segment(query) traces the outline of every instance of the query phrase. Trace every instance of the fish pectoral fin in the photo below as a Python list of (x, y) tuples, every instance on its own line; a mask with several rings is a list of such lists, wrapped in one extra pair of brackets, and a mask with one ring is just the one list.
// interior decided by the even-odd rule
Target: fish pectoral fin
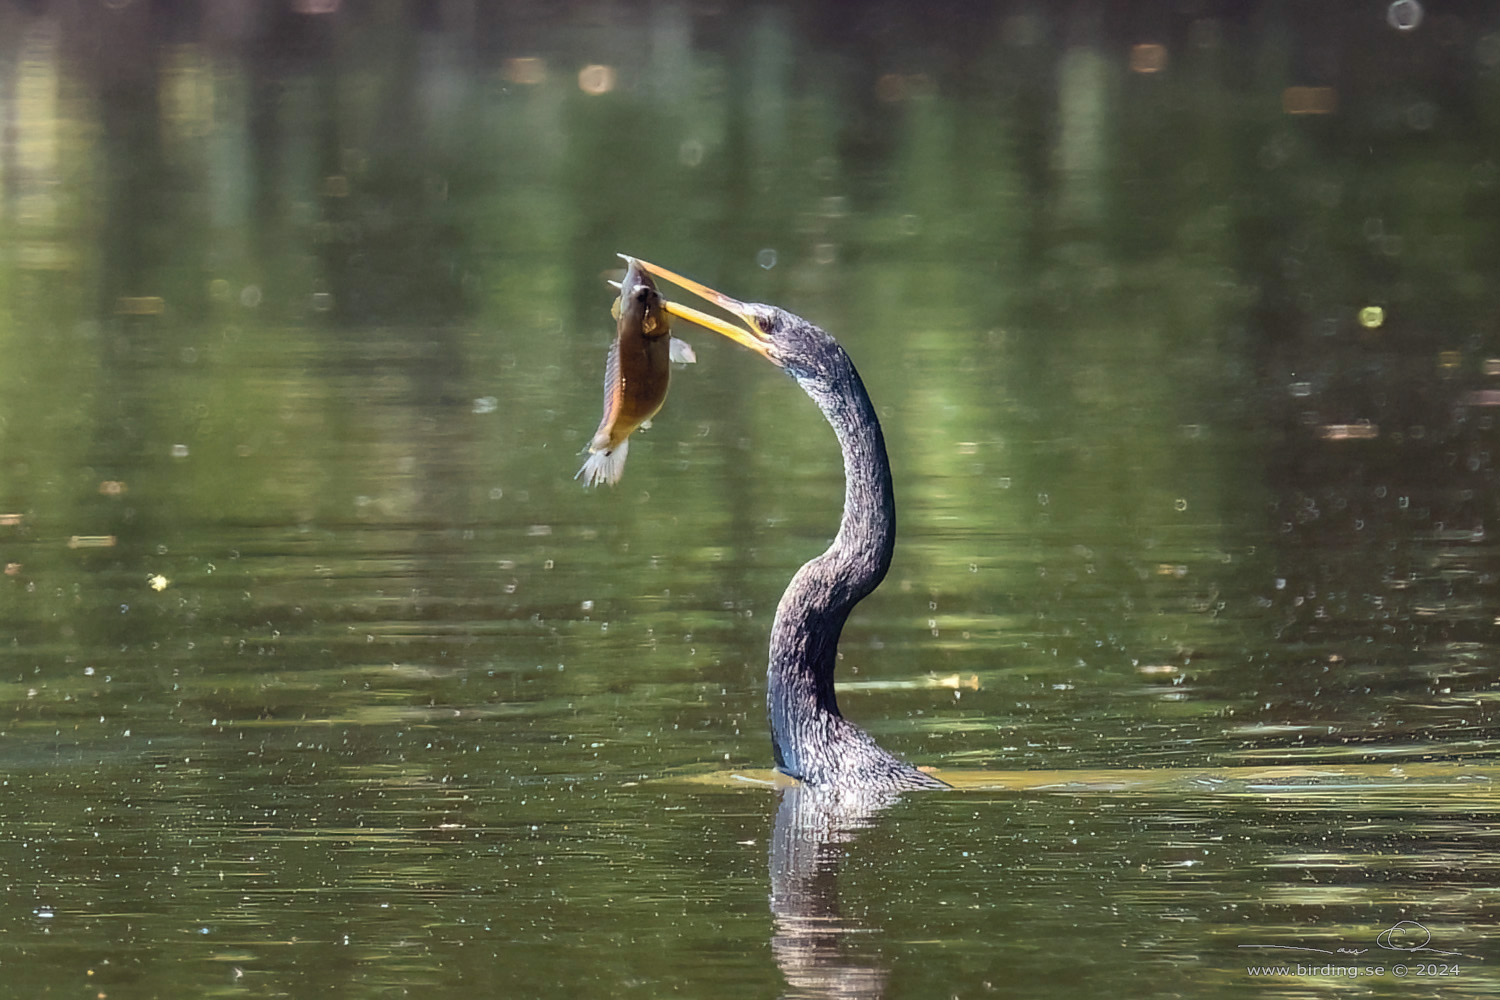
[(696, 356), (691, 346), (678, 338), (672, 337), (669, 342), (669, 355), (672, 362), (680, 364), (690, 364), (696, 362)]

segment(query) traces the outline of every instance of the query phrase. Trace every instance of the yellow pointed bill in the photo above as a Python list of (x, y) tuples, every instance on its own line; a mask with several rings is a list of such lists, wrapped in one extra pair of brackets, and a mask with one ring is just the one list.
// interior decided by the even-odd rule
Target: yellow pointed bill
[[(755, 315), (746, 304), (693, 280), (638, 258), (633, 258), (641, 268), (656, 277), (678, 286), (732, 314), (743, 323), (742, 327), (716, 316), (677, 302), (665, 299), (663, 306), (669, 314), (718, 333), (768, 359), (769, 339), (763, 332)], [(631, 259), (622, 254), (622, 259)]]

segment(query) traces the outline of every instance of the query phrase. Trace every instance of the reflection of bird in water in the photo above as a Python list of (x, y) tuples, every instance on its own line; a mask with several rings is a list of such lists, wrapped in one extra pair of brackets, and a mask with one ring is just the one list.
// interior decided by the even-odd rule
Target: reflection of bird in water
[(791, 990), (783, 996), (874, 1000), (884, 995), (889, 972), (876, 949), (868, 944), (871, 932), (879, 930), (842, 914), (837, 874), (858, 833), (874, 824), (877, 813), (895, 802), (900, 794), (895, 790), (849, 789), (794, 785), (781, 790), (769, 850), (770, 906), (774, 921), (771, 951)]
[(844, 509), (838, 533), (827, 550), (801, 567), (782, 596), (771, 633), (767, 700), (776, 768), (809, 784), (861, 789), (942, 788), (946, 784), (886, 752), (865, 732), (842, 717), (836, 703), (833, 678), (839, 636), (852, 607), (874, 590), (888, 571), (894, 545), (895, 517), (891, 474), (879, 421), (857, 371), (841, 346), (821, 328), (774, 306), (741, 302), (642, 260), (639, 267), (697, 294), (742, 320), (744, 328), (674, 302), (665, 303), (669, 313), (727, 336), (784, 369), (818, 405), (837, 435), (843, 454), (846, 482)]

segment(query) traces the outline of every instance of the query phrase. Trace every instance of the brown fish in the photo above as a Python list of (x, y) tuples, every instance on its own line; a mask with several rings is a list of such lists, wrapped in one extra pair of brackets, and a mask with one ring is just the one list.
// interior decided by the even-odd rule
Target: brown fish
[(617, 336), (607, 355), (603, 417), (588, 447), (590, 455), (574, 478), (583, 478), (586, 486), (619, 481), (627, 455), (629, 434), (648, 424), (664, 403), (669, 383), (671, 362), (693, 362), (691, 347), (670, 336), (669, 320), (662, 298), (650, 276), (632, 258), (624, 257), (628, 266), (620, 287), (620, 296), (611, 310), (617, 319)]

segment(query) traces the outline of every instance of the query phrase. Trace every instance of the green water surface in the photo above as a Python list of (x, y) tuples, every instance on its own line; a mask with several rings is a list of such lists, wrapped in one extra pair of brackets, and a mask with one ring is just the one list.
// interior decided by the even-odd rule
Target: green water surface
[[(240, 3), (0, 4), (0, 996), (706, 997), (1495, 996), (1500, 652), (1500, 427), (1500, 10), (1485, 4), (1232, 4)], [(843, 484), (835, 443), (816, 408), (777, 370), (719, 337), (680, 328), (697, 352), (613, 489), (588, 491), (572, 479), (597, 420), (617, 250), (808, 317), (840, 337), (859, 367), (886, 428), (901, 517), (894, 566), (843, 636), (840, 705), (885, 744), (964, 787), (895, 801), (832, 803), (751, 780), (771, 762), (763, 708), (766, 635), (783, 585), (834, 533)]]

